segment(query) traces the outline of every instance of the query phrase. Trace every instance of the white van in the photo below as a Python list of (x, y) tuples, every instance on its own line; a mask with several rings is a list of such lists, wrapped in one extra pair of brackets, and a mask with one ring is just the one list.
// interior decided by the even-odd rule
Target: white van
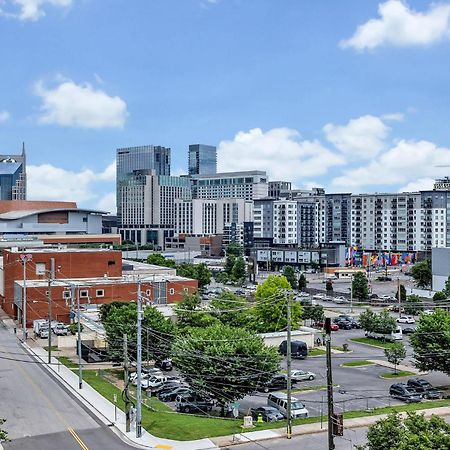
[[(286, 419), (287, 417), (287, 394), (280, 392), (270, 393), (268, 397), (267, 405), (275, 408), (281, 412)], [(305, 406), (295, 397), (291, 397), (291, 418), (304, 418), (308, 417), (309, 413)]]

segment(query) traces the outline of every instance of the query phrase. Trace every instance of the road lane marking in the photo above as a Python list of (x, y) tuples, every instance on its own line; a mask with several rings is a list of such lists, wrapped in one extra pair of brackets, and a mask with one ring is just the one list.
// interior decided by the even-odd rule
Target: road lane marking
[(69, 427), (68, 430), (69, 432), (75, 440), (83, 450), (89, 450), (89, 448), (88, 448), (77, 434), (73, 428)]

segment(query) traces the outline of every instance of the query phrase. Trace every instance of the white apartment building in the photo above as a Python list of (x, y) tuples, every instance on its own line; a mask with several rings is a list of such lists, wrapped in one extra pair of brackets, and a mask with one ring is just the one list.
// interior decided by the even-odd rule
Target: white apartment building
[(231, 224), (235, 224), (243, 226), (244, 222), (253, 222), (253, 202), (239, 198), (223, 198), (219, 199), (209, 199), (175, 200), (174, 205), (174, 225), (176, 234), (212, 235), (224, 233), (224, 228)]
[(236, 198), (240, 199), (251, 200), (267, 197), (268, 193), (267, 173), (263, 171), (244, 171), (242, 172), (234, 172), (220, 173), (212, 175), (194, 175), (191, 177), (192, 183), (192, 194), (193, 198), (204, 199)]
[(297, 229), (297, 201), (281, 200), (277, 200), (273, 202), (273, 243), (279, 245), (294, 244), (298, 244)]

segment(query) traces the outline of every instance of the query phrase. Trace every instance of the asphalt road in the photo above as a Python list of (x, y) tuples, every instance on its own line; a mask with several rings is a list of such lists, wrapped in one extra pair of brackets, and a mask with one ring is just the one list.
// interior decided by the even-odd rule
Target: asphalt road
[[(285, 438), (271, 440), (261, 441), (257, 443), (249, 443), (230, 447), (230, 449), (241, 450), (292, 450), (301, 449), (328, 450), (328, 437), (327, 432), (320, 432), (320, 433), (296, 436), (289, 440)], [(344, 429), (344, 436), (334, 438), (336, 450), (350, 450), (354, 449), (356, 445), (360, 445), (366, 442), (367, 427)], [(450, 424), (450, 416), (444, 416), (445, 420)]]
[(119, 449), (130, 448), (106, 426), (101, 423), (88, 411), (82, 406), (52, 377), (21, 348), (16, 337), (9, 332), (0, 324), (0, 417), (7, 420), (3, 427), (8, 431), (11, 442), (2, 444), (5, 449), (36, 450), (72, 450)]

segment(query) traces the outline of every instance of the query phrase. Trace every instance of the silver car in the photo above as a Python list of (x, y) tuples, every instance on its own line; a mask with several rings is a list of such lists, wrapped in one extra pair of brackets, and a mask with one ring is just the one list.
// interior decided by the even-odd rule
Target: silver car
[(313, 380), (317, 377), (314, 373), (306, 371), (300, 370), (292, 370), (291, 373), (291, 378), (293, 382), (305, 381), (309, 380), (309, 381)]

